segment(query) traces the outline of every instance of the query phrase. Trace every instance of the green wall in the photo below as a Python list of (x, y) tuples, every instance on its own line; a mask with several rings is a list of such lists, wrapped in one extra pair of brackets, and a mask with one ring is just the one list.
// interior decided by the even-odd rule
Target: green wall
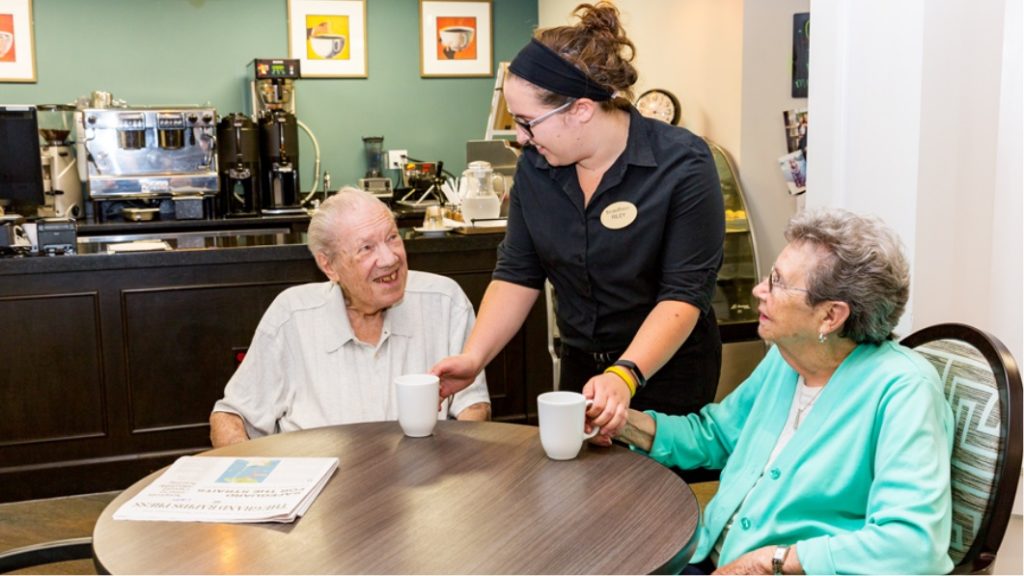
[[(253, 58), (287, 58), (287, 0), (33, 0), (38, 82), (30, 84), (0, 83), (0, 104), (68, 103), (95, 90), (105, 90), (135, 106), (211, 104), (223, 115), (244, 111), (247, 65)], [(297, 82), (297, 117), (313, 131), (320, 145), (322, 167), (331, 173), (333, 187), (354, 182), (366, 172), (362, 136), (384, 136), (384, 149), (407, 149), (411, 157), (441, 161), (454, 172), (465, 168), (465, 141), (484, 137), (495, 78), (421, 78), (419, 71), (419, 8), (417, 0), (367, 0), (368, 77), (364, 79), (304, 79)], [(510, 60), (529, 39), (538, 20), (537, 0), (493, 0), (494, 62)], [(301, 181), (307, 191), (311, 184), (313, 145), (300, 130)]]

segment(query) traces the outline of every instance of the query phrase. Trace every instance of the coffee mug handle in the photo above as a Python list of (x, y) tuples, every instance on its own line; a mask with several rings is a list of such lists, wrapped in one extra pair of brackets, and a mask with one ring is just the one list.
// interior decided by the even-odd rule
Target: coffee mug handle
[[(600, 427), (595, 426), (589, 434), (584, 433), (583, 439), (586, 440), (590, 439), (600, 433)], [(587, 399), (586, 402), (586, 408), (589, 408), (593, 403), (593, 399)]]

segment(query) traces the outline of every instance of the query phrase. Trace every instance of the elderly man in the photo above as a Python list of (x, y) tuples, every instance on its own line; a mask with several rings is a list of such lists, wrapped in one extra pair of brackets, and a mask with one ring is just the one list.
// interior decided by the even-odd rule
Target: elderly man
[[(319, 206), (309, 225), (309, 248), (329, 282), (293, 286), (280, 294), (263, 316), (244, 361), (227, 384), (224, 397), (215, 404), (210, 420), (214, 448), (273, 433), (337, 424), (398, 419), (394, 378), (404, 373), (426, 373), (434, 362), (461, 350), (476, 318), (470, 301), (453, 280), (433, 274), (408, 270), (406, 255), (393, 215), (383, 203), (361, 190), (345, 188)], [(455, 416), (461, 420), (487, 420), (490, 415), (490, 400), (483, 375), (468, 388), (443, 403), (438, 417)]]

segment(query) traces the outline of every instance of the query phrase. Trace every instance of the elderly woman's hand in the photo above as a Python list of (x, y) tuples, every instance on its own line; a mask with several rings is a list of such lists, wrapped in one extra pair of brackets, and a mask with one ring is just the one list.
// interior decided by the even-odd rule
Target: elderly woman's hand
[(626, 422), (626, 416), (631, 396), (629, 388), (621, 378), (614, 374), (605, 373), (591, 378), (583, 388), (583, 395), (594, 402), (585, 413), (588, 419), (587, 428), (588, 433), (592, 426), (601, 426), (601, 433), (592, 440), (596, 443), (602, 445), (611, 445), (611, 439), (621, 431)]
[(772, 557), (774, 546), (766, 546), (754, 550), (740, 556), (724, 566), (720, 566), (711, 574), (739, 575), (772, 574)]

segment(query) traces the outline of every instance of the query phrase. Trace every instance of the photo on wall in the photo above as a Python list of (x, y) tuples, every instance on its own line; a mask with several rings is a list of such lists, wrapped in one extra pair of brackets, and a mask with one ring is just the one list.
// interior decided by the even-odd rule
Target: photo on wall
[(492, 57), (493, 48), (491, 2), (466, 0), (448, 1), (420, 0), (421, 76), (426, 77), (488, 77), (493, 74)]
[(808, 114), (807, 109), (794, 109), (783, 111), (783, 115), (787, 148), (787, 152), (791, 153), (799, 150), (803, 151), (806, 157), (806, 151), (808, 120)]
[(792, 84), (791, 97), (796, 98), (806, 98), (808, 94), (810, 23), (810, 13), (795, 13), (793, 19), (793, 44), (792, 67)]
[(289, 57), (299, 60), (302, 78), (367, 78), (366, 0), (288, 0), (288, 34)]
[(789, 193), (794, 196), (802, 194), (806, 192), (806, 160), (802, 150), (797, 150), (789, 154), (783, 156), (778, 159), (779, 166), (787, 186)]

